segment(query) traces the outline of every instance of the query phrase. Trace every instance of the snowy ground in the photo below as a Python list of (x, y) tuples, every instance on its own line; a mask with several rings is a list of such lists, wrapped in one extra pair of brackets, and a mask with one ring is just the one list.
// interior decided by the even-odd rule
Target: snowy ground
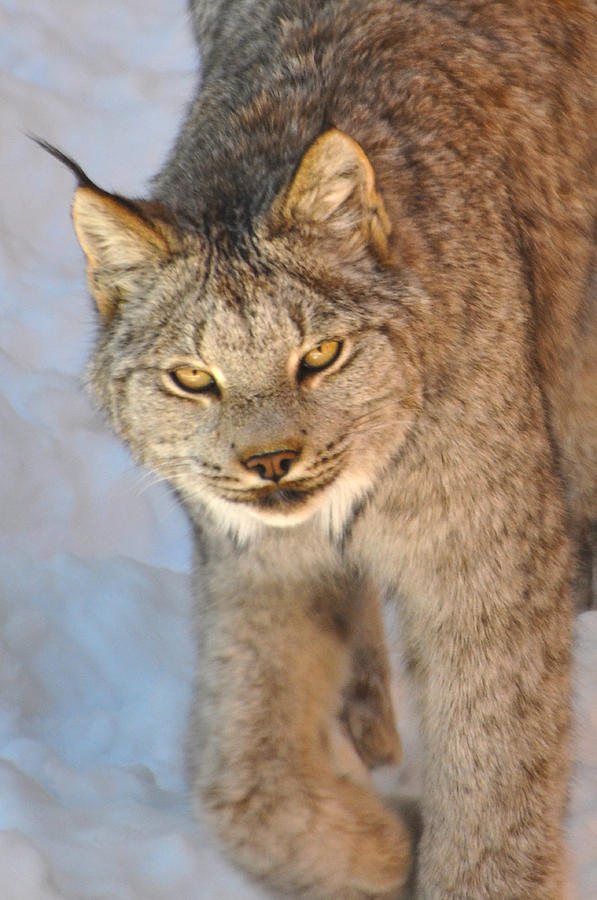
[[(74, 156), (100, 185), (126, 193), (138, 193), (165, 156), (192, 88), (195, 59), (183, 0), (26, 0), (0, 0), (0, 179), (0, 743), (0, 897), (4, 900), (193, 900), (258, 897), (221, 859), (207, 835), (193, 822), (183, 789), (181, 749), (193, 661), (189, 633), (188, 535), (184, 520), (165, 489), (137, 470), (104, 427), (81, 390), (79, 378), (93, 333), (93, 312), (85, 291), (83, 263), (68, 220), (73, 177), (23, 136), (27, 131), (41, 135)], [(597, 612), (578, 620), (575, 772), (571, 795), (570, 836), (576, 899), (597, 899)]]

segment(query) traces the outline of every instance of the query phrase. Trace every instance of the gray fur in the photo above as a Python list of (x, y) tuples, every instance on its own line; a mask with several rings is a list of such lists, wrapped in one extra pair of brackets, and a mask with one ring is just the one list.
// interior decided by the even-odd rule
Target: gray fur
[[(189, 750), (192, 795), (233, 859), (270, 890), (285, 895), (346, 900), (405, 896), (414, 870), (419, 900), (555, 900), (566, 896), (566, 865), (562, 829), (568, 772), (569, 690), (572, 590), (589, 597), (597, 504), (596, 310), (590, 279), (595, 256), (597, 15), (593, 2), (526, 3), (263, 0), (194, 3), (194, 27), (202, 44), (203, 78), (171, 155), (154, 182), (151, 201), (122, 201), (81, 182), (73, 212), (103, 322), (89, 372), (94, 395), (136, 457), (172, 483), (196, 531), (198, 669)], [(381, 598), (400, 606), (407, 656), (422, 723), (425, 770), (421, 839), (414, 869), (408, 825), (381, 804), (369, 781), (368, 767), (398, 757), (379, 607)], [(277, 483), (264, 475), (279, 452), (290, 466)], [(213, 381), (193, 395), (181, 381), (198, 375)], [(308, 363), (326, 351), (332, 360), (319, 371)]]

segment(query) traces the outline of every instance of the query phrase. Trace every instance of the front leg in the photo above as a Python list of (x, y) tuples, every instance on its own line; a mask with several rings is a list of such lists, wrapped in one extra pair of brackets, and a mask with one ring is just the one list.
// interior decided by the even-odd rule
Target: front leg
[[(417, 858), (417, 900), (562, 900), (567, 893), (563, 819), (567, 792), (572, 606), (570, 587), (572, 569), (562, 492), (541, 412), (523, 408), (519, 424), (510, 408), (503, 420), (488, 415), (482, 424), (493, 429), (489, 434), (478, 427), (465, 434), (463, 421), (451, 445), (448, 431), (421, 430), (426, 442), (404, 459), (394, 492), (365, 511), (353, 528), (351, 552), (400, 597), (402, 632), (407, 662), (416, 689), (424, 752), (423, 831)], [(442, 452), (432, 455), (435, 438)], [(464, 433), (465, 446), (456, 443)]]
[[(423, 810), (424, 830), (418, 852), (418, 900), (563, 900), (566, 872), (563, 826), (568, 770), (569, 685), (571, 613), (569, 548), (557, 486), (546, 461), (509, 486), (502, 482), (502, 507), (512, 500), (507, 518), (501, 518), (502, 510), (485, 506), (486, 521), (466, 522), (475, 506), (463, 507), (443, 532), (443, 543), (434, 540), (428, 556), (421, 554), (418, 580), (419, 594), (405, 596), (404, 623), (410, 666), (418, 691), (425, 755)], [(525, 491), (525, 504), (519, 502), (521, 483)]]
[(230, 858), (273, 890), (287, 895), (344, 900), (399, 897), (410, 868), (410, 838), (404, 825), (386, 810), (370, 786), (338, 772), (333, 735), (339, 718), (343, 690), (349, 678), (352, 635), (358, 601), (350, 581), (338, 574), (332, 556), (304, 533), (274, 532), (261, 539), (259, 544), (238, 551), (223, 541), (202, 540), (205, 553), (199, 571), (204, 580), (197, 621), (199, 649), (197, 687), (194, 705), (190, 751), (192, 787), (199, 810), (219, 836)]

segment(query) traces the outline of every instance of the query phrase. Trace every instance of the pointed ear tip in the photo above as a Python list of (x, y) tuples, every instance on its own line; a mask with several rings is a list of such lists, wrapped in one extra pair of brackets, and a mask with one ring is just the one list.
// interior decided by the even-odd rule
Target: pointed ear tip
[(347, 133), (333, 126), (318, 138), (307, 152), (306, 156), (312, 164), (316, 159), (319, 165), (323, 165), (332, 172), (338, 170), (345, 165), (354, 166), (354, 171), (364, 175), (366, 182), (372, 186), (375, 180), (372, 165), (367, 154), (359, 142)]
[(347, 134), (336, 127), (332, 126), (321, 134), (319, 138), (322, 141), (335, 141), (342, 142), (349, 138)]
[(73, 209), (76, 205), (78, 207), (87, 200), (91, 198), (96, 192), (88, 186), (79, 184), (75, 189), (73, 196)]
[(333, 148), (339, 151), (356, 153), (355, 152), (361, 151), (360, 145), (349, 135), (334, 126), (321, 134), (311, 146), (320, 150)]
[(78, 184), (75, 190), (74, 195), (75, 197), (79, 197), (79, 199), (89, 198), (93, 197), (97, 199), (105, 195), (102, 190), (93, 185), (87, 184)]
[(119, 208), (119, 204), (117, 200), (94, 185), (84, 184), (80, 184), (75, 190), (72, 205), (72, 212), (73, 218), (87, 214), (92, 215), (104, 215)]
[(84, 185), (78, 185), (75, 190), (73, 197), (71, 208), (72, 216), (76, 226), (78, 220), (88, 212), (90, 211), (90, 206), (89, 202), (92, 198), (95, 192), (90, 188)]
[(334, 127), (329, 131), (332, 133), (333, 137), (338, 143), (342, 143), (346, 148), (350, 148), (354, 151), (360, 154), (365, 154), (362, 145), (350, 134)]

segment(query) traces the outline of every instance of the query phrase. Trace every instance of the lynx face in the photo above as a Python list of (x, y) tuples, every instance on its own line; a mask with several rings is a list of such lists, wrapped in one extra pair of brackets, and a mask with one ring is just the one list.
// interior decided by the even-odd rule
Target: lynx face
[(372, 324), (364, 302), (345, 295), (340, 303), (310, 288), (276, 262), (276, 246), (262, 247), (259, 258), (250, 263), (186, 243), (184, 253), (166, 263), (147, 293), (129, 297), (112, 319), (92, 366), (92, 384), (135, 455), (172, 483), (189, 506), (206, 505), (219, 526), (247, 538), (262, 523), (286, 528), (317, 514), (324, 528), (338, 534), (354, 506), (364, 497), (402, 441), (413, 420), (413, 371), (399, 335)]
[(137, 458), (171, 482), (193, 514), (200, 518), (208, 509), (216, 527), (248, 539), (262, 524), (287, 527), (317, 515), (324, 530), (337, 536), (404, 441), (421, 405), (421, 379), (409, 323), (409, 306), (420, 301), (415, 286), (402, 282), (388, 261), (387, 241), (391, 227), (368, 157), (348, 135), (331, 128), (308, 149), (292, 181), (245, 234), (229, 233), (223, 225), (178, 223), (174, 212), (155, 202), (127, 200), (97, 188), (74, 162), (49, 148), (73, 169), (80, 181), (73, 205), (74, 226), (87, 257), (89, 282), (101, 316), (101, 332), (90, 367), (90, 381), (95, 396)]

